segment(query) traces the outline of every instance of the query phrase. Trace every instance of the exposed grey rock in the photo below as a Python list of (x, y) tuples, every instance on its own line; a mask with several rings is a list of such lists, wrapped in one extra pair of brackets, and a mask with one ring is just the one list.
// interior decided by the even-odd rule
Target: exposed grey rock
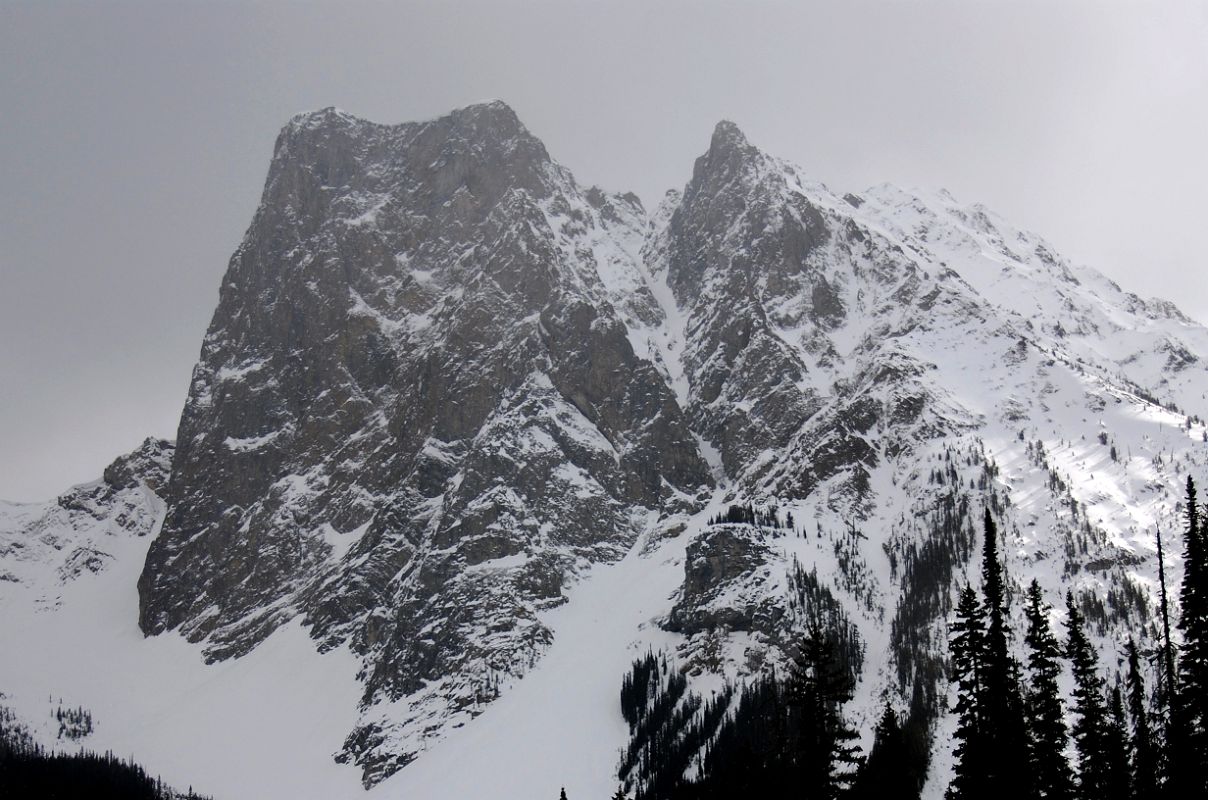
[(764, 539), (777, 532), (748, 525), (714, 525), (690, 544), (686, 554), (684, 583), (676, 603), (664, 624), (665, 629), (690, 635), (723, 627), (730, 631), (760, 630), (769, 634), (785, 612), (776, 595), (768, 592), (763, 584), (772, 579), (772, 565), (777, 561)]
[[(455, 713), (476, 707), (475, 681), (518, 678), (550, 642), (537, 612), (562, 601), (564, 584), (589, 564), (618, 560), (658, 515), (692, 508), (712, 481), (677, 402), (654, 363), (632, 348), (629, 324), (658, 324), (662, 315), (627, 248), (636, 252), (645, 218), (637, 198), (581, 189), (501, 102), (469, 107), (429, 123), (378, 126), (330, 109), (294, 118), (279, 137), (260, 209), (229, 267), (183, 415), (165, 522), (140, 579), (141, 625), (148, 634), (178, 628), (216, 659), (244, 654), (289, 618), (302, 614), (325, 648), (346, 642), (365, 658), (365, 704), (410, 697), (416, 706)], [(408, 730), (385, 748), (381, 720), (369, 719), (349, 740), (349, 750), (373, 782), (409, 759)]]
[[(746, 673), (783, 658), (806, 627), (822, 624), (838, 634), (846, 663), (858, 672), (864, 657), (856, 624), (897, 627), (876, 668), (934, 694), (942, 664), (910, 653), (919, 641), (932, 649), (973, 535), (950, 509), (1006, 503), (978, 433), (1007, 420), (1013, 449), (1017, 429), (1051, 417), (1052, 403), (1093, 390), (1115, 399), (1156, 386), (1182, 403), (1202, 395), (1196, 331), (1156, 326), (1124, 358), (1095, 349), (1127, 324), (1186, 322), (1173, 306), (1139, 299), (1063, 260), (1039, 238), (1013, 229), (981, 206), (962, 207), (946, 193), (928, 201), (886, 186), (839, 196), (753, 146), (733, 123), (719, 123), (688, 184), (648, 215), (636, 196), (580, 187), (503, 103), (493, 101), (422, 123), (378, 126), (331, 108), (293, 118), (278, 138), (260, 206), (228, 268), (182, 416), (169, 480), (166, 449), (118, 460), (106, 472), (106, 483), (61, 499), (63, 510), (109, 518), (114, 492), (160, 492), (168, 507), (140, 580), (140, 625), (148, 635), (176, 629), (216, 660), (245, 654), (289, 620), (301, 617), (321, 650), (347, 646), (362, 659), (362, 715), (337, 758), (360, 765), (367, 786), (403, 767), (434, 737), (464, 723), (535, 664), (553, 639), (544, 615), (588, 569), (620, 560), (644, 537), (649, 550), (671, 536), (687, 536), (684, 578), (662, 627), (682, 638), (683, 656), (700, 668), (727, 635), (746, 637)], [(741, 525), (701, 526), (689, 517), (711, 500), (776, 498), (810, 509), (818, 531), (787, 550), (772, 531)], [(1083, 521), (1061, 520), (1084, 554), (1123, 566), (1114, 544)], [(965, 380), (964, 347), (1010, 366), (989, 385)], [(103, 555), (65, 545), (72, 575), (104, 567)], [(1043, 286), (1043, 303), (1014, 296), (1028, 280)], [(800, 551), (832, 565), (830, 575), (794, 560)], [(1070, 544), (1066, 571), (1091, 570)], [(928, 576), (908, 588), (898, 566)]]
[(802, 640), (811, 629), (824, 630), (834, 638), (842, 661), (858, 676), (863, 659), (863, 650), (858, 631), (824, 582), (796, 561), (786, 562), (774, 539), (799, 535), (791, 529), (741, 524), (713, 524), (687, 546), (684, 581), (672, 610), (662, 622), (663, 629), (686, 636), (680, 655), (691, 668), (725, 672), (725, 666), (719, 663), (717, 638), (738, 633), (750, 636), (742, 658), (743, 665), (783, 664), (796, 653)]

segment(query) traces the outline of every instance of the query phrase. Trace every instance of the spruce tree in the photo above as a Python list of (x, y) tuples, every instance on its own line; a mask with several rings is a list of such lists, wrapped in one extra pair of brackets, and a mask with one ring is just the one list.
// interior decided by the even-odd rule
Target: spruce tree
[(1128, 669), (1126, 680), (1129, 714), (1131, 718), (1131, 774), (1134, 797), (1138, 800), (1150, 800), (1158, 794), (1158, 769), (1157, 754), (1150, 724), (1143, 677), (1141, 671), (1139, 654), (1134, 641), (1130, 638), (1126, 650)]
[(1131, 772), (1129, 763), (1127, 725), (1120, 686), (1113, 687), (1108, 705), (1109, 711), (1105, 727), (1104, 754), (1108, 781), (1107, 785), (1108, 791), (1103, 800), (1132, 800)]
[(990, 757), (984, 718), (986, 644), (984, 614), (974, 589), (967, 584), (961, 592), (950, 637), (951, 679), (956, 685), (957, 695), (953, 711), (957, 716), (954, 776), (947, 792), (949, 800), (976, 800), (990, 795), (988, 762)]
[(988, 508), (984, 512), (983, 562), (982, 566), (984, 603), (986, 618), (984, 699), (985, 731), (996, 757), (988, 761), (989, 778), (997, 790), (1011, 796), (1023, 797), (1030, 794), (1029, 772), (1018, 767), (1028, 761), (1028, 743), (1021, 692), (1018, 677), (1018, 665), (1010, 655), (1008, 641), (1010, 636), (1005, 599), (1005, 584), (997, 546), (997, 527)]
[(561, 788), (559, 800), (567, 800), (567, 796), (565, 791), (565, 787)]
[(918, 800), (920, 785), (910, 779), (914, 771), (914, 766), (906, 737), (895, 711), (887, 700), (875, 730), (873, 745), (868, 757), (861, 769), (848, 800)]
[(1171, 710), (1177, 689), (1175, 666), (1174, 647), (1172, 643), (1168, 593), (1165, 574), (1164, 551), (1161, 530), (1156, 528), (1159, 586), (1160, 590), (1159, 607), (1163, 630), (1163, 640), (1161, 646), (1161, 674), (1164, 686), (1160, 696), (1168, 718)]
[(1067, 656), (1070, 662), (1075, 684), (1073, 697), (1075, 718), (1072, 730), (1079, 761), (1077, 797), (1087, 800), (1102, 800), (1107, 797), (1109, 776), (1106, 740), (1107, 714), (1104, 703), (1103, 680), (1099, 675), (1097, 655), (1085, 633), (1083, 619), (1071, 593), (1067, 593), (1068, 629)]
[(1184, 553), (1184, 571), (1180, 594), (1181, 612), (1178, 625), (1183, 634), (1183, 656), (1180, 660), (1180, 677), (1187, 685), (1190, 694), (1198, 688), (1192, 681), (1199, 678), (1194, 649), (1197, 644), (1194, 640), (1201, 631), (1204, 613), (1203, 604), (1205, 600), (1203, 589), (1204, 557), (1202, 538), (1203, 534), (1197, 502), (1197, 493), (1193, 479), (1188, 475), (1185, 500)]
[(1025, 697), (1025, 717), (1028, 728), (1029, 762), (1033, 780), (1033, 796), (1045, 800), (1069, 800), (1073, 794), (1073, 775), (1064, 753), (1069, 740), (1058, 682), (1061, 671), (1061, 648), (1050, 627), (1048, 616), (1050, 608), (1045, 602), (1038, 582), (1034, 579), (1027, 590), (1025, 611), (1027, 622), (1025, 641), (1028, 647), (1028, 665), (1030, 688)]
[(1185, 796), (1191, 791), (1192, 776), (1189, 765), (1193, 763), (1186, 732), (1184, 709), (1179, 697), (1180, 690), (1176, 668), (1176, 650), (1171, 633), (1171, 616), (1165, 569), (1165, 555), (1161, 528), (1156, 528), (1156, 537), (1160, 594), (1159, 598), (1163, 637), (1160, 649), (1160, 668), (1161, 688), (1158, 693), (1159, 705), (1163, 712), (1159, 720), (1161, 727), (1155, 738), (1155, 756), (1158, 768), (1159, 782), (1164, 794), (1173, 798)]
[(842, 714), (842, 706), (852, 698), (852, 680), (837, 663), (832, 640), (816, 628), (807, 636), (788, 682), (787, 692), (788, 702), (796, 717), (792, 728), (795, 733), (791, 761), (798, 785), (804, 794), (824, 800), (834, 800), (846, 791), (858, 762), (858, 734), (847, 725)]
[(1188, 476), (1186, 493), (1186, 522), (1184, 530), (1184, 576), (1180, 594), (1181, 610), (1178, 626), (1184, 635), (1179, 662), (1178, 691), (1174, 708), (1172, 734), (1178, 737), (1169, 756), (1177, 791), (1203, 796), (1208, 793), (1208, 771), (1202, 768), (1208, 758), (1208, 637), (1208, 567), (1205, 563), (1207, 552), (1194, 480)]

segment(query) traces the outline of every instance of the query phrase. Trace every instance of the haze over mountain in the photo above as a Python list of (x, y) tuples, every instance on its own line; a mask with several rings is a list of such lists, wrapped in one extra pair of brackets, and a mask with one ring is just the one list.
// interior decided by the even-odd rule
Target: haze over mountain
[[(946, 193), (922, 196), (887, 185), (839, 194), (750, 143), (733, 123), (719, 122), (688, 183), (648, 211), (636, 197), (579, 185), (505, 104), (496, 100), (421, 123), (378, 125), (331, 108), (294, 117), (278, 137), (260, 206), (228, 267), (173, 444), (151, 440), (90, 483), (45, 504), (0, 505), (0, 634), (22, 654), (0, 660), (0, 691), (36, 728), (48, 696), (67, 695), (96, 711), (95, 745), (133, 752), (178, 785), (195, 784), (217, 797), (356, 796), (358, 780), (376, 796), (532, 798), (564, 784), (574, 798), (611, 793), (629, 732), (616, 699), (633, 659), (657, 650), (703, 695), (786, 665), (812, 624), (831, 630), (858, 682), (851, 717), (869, 731), (882, 701), (925, 697), (936, 735), (928, 796), (942, 795), (951, 747), (944, 674), (948, 615), (970, 571), (983, 507), (999, 519), (1011, 592), (1036, 578), (1054, 598), (1074, 589), (1101, 643), (1154, 636), (1154, 525), (1174, 528), (1181, 481), (1205, 470), (1208, 331), (1166, 301), (1144, 299), (1065, 259), (1041, 238)], [(732, 506), (758, 510), (753, 520), (724, 520)], [(223, 745), (222, 731), (256, 731)]]
[(535, 3), (522, 0), (227, 4), (117, 0), (108, 4), (6, 3), (0, 14), (0, 102), (20, 110), (0, 126), (0, 375), (0, 497), (35, 502), (98, 475), (115, 453), (129, 451), (148, 435), (172, 439), (226, 263), (257, 206), (275, 134), (290, 115), (333, 103), (384, 123), (427, 118), (484, 98), (504, 97), (580, 182), (637, 194), (651, 211), (668, 188), (683, 187), (717, 120), (732, 119), (764, 150), (804, 166), (811, 177), (848, 192), (887, 180), (901, 187), (945, 187), (966, 201), (982, 200), (1017, 226), (1042, 233), (1071, 262), (1091, 265), (1132, 291), (1173, 299), (1193, 320), (1208, 321), (1208, 270), (1185, 238), (1208, 212), (1208, 47), (1208, 7), (1198, 0), (1166, 0), (1158, 10), (1132, 1), (974, 4), (953, 0), (871, 3), (695, 0)]

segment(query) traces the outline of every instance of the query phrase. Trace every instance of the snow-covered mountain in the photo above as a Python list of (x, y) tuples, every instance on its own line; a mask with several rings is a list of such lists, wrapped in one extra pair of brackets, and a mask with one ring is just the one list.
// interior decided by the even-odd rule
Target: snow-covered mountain
[[(1140, 299), (980, 206), (885, 186), (839, 195), (750, 144), (733, 123), (719, 123), (688, 184), (648, 215), (636, 197), (581, 187), (503, 103), (489, 102), (425, 123), (379, 126), (332, 109), (297, 116), (280, 133), (259, 211), (229, 265), (182, 416), (176, 446), (153, 442), (46, 506), (0, 506), (0, 632), (26, 655), (0, 659), (0, 700), (35, 718), (54, 691), (103, 708), (95, 737), (217, 797), (356, 796), (358, 778), (375, 796), (528, 798), (565, 784), (571, 797), (611, 794), (628, 732), (616, 696), (631, 660), (660, 649), (703, 695), (785, 663), (811, 621), (834, 629), (860, 679), (852, 720), (868, 730), (882, 700), (923, 696), (936, 712), (931, 794), (947, 784), (946, 621), (976, 546), (981, 509), (989, 505), (1004, 528), (1008, 577), (1016, 592), (1035, 576), (1055, 600), (1073, 588), (1108, 653), (1120, 637), (1153, 635), (1154, 527), (1175, 528), (1181, 482), (1205, 472), (1208, 432), (1199, 417), (1208, 387), (1208, 331), (1166, 302)], [(95, 631), (98, 603), (125, 633), (90, 639), (102, 664), (122, 664), (146, 679), (148, 700), (123, 708), (120, 679), (98, 680), (86, 660), (42, 674), (49, 632)], [(171, 749), (198, 719), (256, 730), (236, 748)], [(710, 524), (732, 504), (760, 509), (763, 524)], [(300, 784), (270, 778), (292, 754)], [(156, 737), (132, 732), (157, 708)], [(211, 703), (199, 709), (190, 692), (205, 684)]]

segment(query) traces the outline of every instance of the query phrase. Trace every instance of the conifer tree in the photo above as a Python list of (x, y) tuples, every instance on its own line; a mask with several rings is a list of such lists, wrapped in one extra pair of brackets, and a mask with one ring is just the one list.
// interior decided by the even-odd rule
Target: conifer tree
[(1162, 686), (1158, 694), (1159, 706), (1162, 710), (1160, 733), (1156, 736), (1155, 753), (1159, 774), (1159, 782), (1165, 795), (1174, 798), (1185, 796), (1191, 791), (1192, 774), (1189, 765), (1193, 763), (1194, 757), (1190, 750), (1186, 728), (1185, 709), (1180, 700), (1180, 690), (1176, 668), (1176, 647), (1171, 636), (1171, 616), (1165, 569), (1165, 558), (1162, 534), (1158, 527), (1156, 535), (1160, 595), (1159, 599), (1163, 638), (1160, 650), (1160, 674)]
[(1208, 584), (1208, 566), (1205, 562), (1208, 551), (1204, 541), (1205, 532), (1201, 520), (1194, 480), (1188, 476), (1186, 493), (1186, 522), (1184, 530), (1184, 573), (1180, 596), (1181, 606), (1179, 625), (1183, 638), (1179, 662), (1178, 691), (1174, 708), (1173, 734), (1178, 737), (1169, 756), (1177, 790), (1204, 796), (1208, 791), (1208, 771), (1202, 767), (1208, 757)]
[(1107, 715), (1104, 703), (1103, 681), (1098, 672), (1097, 655), (1085, 633), (1083, 619), (1071, 592), (1067, 594), (1068, 628), (1067, 656), (1071, 664), (1075, 685), (1073, 694), (1075, 719), (1072, 730), (1079, 761), (1077, 797), (1087, 800), (1101, 800), (1108, 796), (1108, 773), (1106, 739)]
[(946, 795), (952, 800), (975, 800), (989, 795), (988, 766), (989, 752), (983, 717), (984, 683), (986, 652), (984, 615), (975, 591), (967, 584), (960, 594), (950, 640), (952, 678), (957, 688), (956, 702), (952, 710), (957, 716), (954, 777)]
[(618, 786), (618, 788), (611, 799), (612, 800), (628, 800), (627, 795), (625, 794), (623, 786)]
[(1165, 685), (1161, 693), (1162, 703), (1169, 716), (1177, 688), (1176, 683), (1174, 648), (1172, 643), (1168, 593), (1165, 575), (1164, 558), (1164, 551), (1161, 530), (1157, 527), (1156, 534), (1160, 596), (1159, 597), (1159, 607), (1163, 630), (1163, 640), (1161, 646), (1161, 675)]
[(1007, 617), (1003, 571), (998, 555), (997, 540), (997, 527), (988, 507), (984, 514), (983, 562), (982, 567), (984, 604), (986, 617), (984, 699), (985, 732), (996, 757), (988, 761), (989, 778), (997, 790), (1010, 796), (1023, 797), (1030, 794), (1029, 771), (1018, 767), (1028, 761), (1028, 745), (1021, 691), (1018, 679), (1018, 665), (1010, 655), (1008, 642), (1010, 633)]
[(1150, 800), (1158, 795), (1158, 769), (1157, 754), (1149, 719), (1144, 683), (1140, 667), (1140, 658), (1134, 641), (1130, 638), (1126, 650), (1128, 669), (1126, 681), (1129, 712), (1131, 719), (1131, 774), (1134, 797), (1138, 800)]
[(1026, 643), (1028, 647), (1028, 667), (1031, 687), (1025, 698), (1025, 717), (1028, 728), (1029, 762), (1033, 780), (1033, 796), (1047, 800), (1069, 800), (1073, 794), (1073, 775), (1065, 755), (1068, 739), (1064, 710), (1058, 685), (1061, 651), (1059, 643), (1051, 630), (1048, 618), (1050, 607), (1045, 603), (1039, 583), (1034, 579), (1027, 590), (1025, 612), (1027, 620)]
[(564, 786), (560, 791), (560, 795), (559, 800), (567, 800), (567, 797)]
[(914, 770), (908, 745), (897, 714), (887, 700), (875, 731), (873, 746), (860, 772), (848, 800), (917, 800), (920, 786), (910, 780)]
[(1110, 712), (1106, 721), (1104, 743), (1104, 753), (1107, 775), (1107, 793), (1103, 800), (1128, 800), (1132, 799), (1130, 767), (1129, 763), (1127, 725), (1120, 687), (1116, 685), (1112, 690), (1108, 707)]
[(852, 698), (852, 683), (850, 677), (837, 664), (832, 641), (816, 628), (805, 639), (800, 656), (788, 681), (787, 694), (788, 702), (796, 715), (794, 750), (791, 761), (802, 792), (820, 800), (834, 800), (846, 791), (858, 762), (858, 734), (847, 725), (842, 715), (842, 705)]

